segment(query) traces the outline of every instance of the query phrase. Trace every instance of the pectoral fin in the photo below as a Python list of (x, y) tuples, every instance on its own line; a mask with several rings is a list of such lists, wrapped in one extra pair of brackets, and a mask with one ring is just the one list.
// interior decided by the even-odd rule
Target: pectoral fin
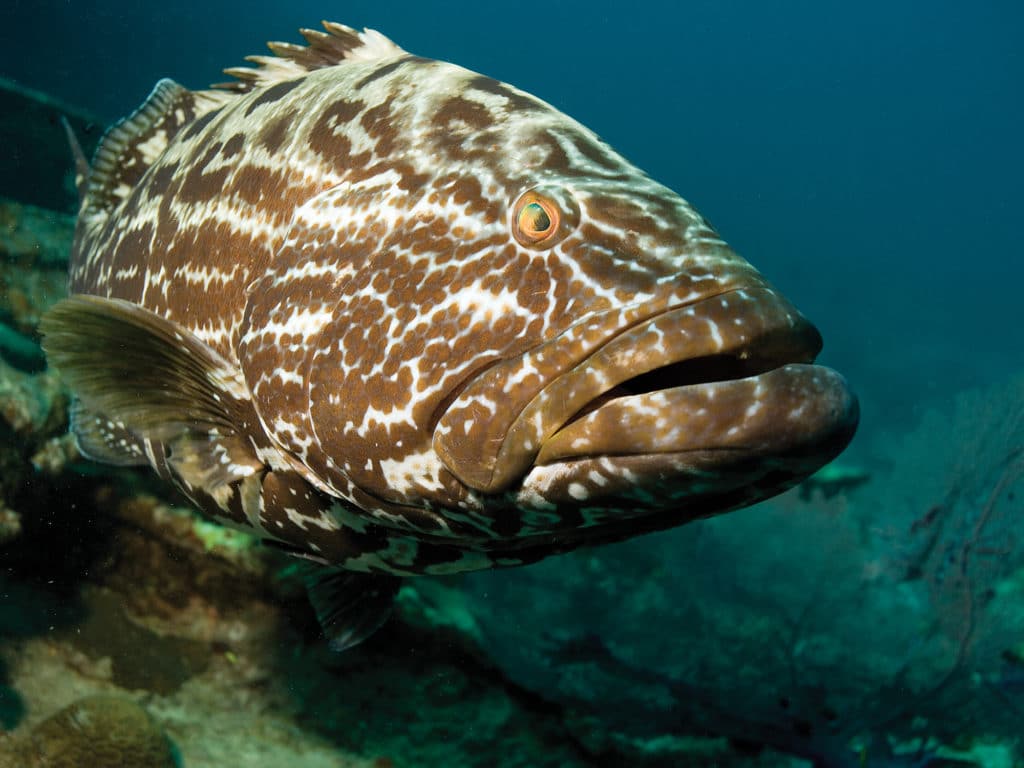
[(98, 462), (120, 466), (130, 466), (145, 465), (147, 461), (141, 442), (131, 431), (122, 424), (104, 415), (94, 413), (77, 400), (71, 405), (69, 417), (71, 431), (75, 438), (79, 452), (86, 458)]
[[(113, 463), (128, 463), (130, 456), (117, 448), (120, 440), (133, 436), (138, 441), (150, 440), (165, 445), (168, 465), (186, 487), (199, 488), (223, 505), (230, 494), (228, 486), (257, 472), (263, 466), (247, 436), (256, 418), (247, 388), (238, 369), (185, 328), (127, 301), (77, 294), (56, 304), (42, 320), (43, 345), (48, 357), (81, 401), (81, 412), (89, 417), (76, 419), (75, 430), (88, 455)], [(96, 418), (100, 415), (117, 430), (97, 430)]]

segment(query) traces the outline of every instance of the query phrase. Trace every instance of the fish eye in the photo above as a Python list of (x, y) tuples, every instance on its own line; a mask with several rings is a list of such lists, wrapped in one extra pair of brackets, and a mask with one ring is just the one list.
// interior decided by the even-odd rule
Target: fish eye
[(549, 234), (553, 226), (551, 218), (542, 205), (537, 202), (532, 202), (523, 207), (519, 216), (519, 225), (523, 233), (531, 237), (544, 237)]
[(512, 222), (513, 234), (519, 243), (528, 247), (537, 248), (549, 247), (559, 240), (565, 233), (562, 224), (563, 217), (559, 205), (550, 197), (532, 189), (520, 197), (514, 209)]

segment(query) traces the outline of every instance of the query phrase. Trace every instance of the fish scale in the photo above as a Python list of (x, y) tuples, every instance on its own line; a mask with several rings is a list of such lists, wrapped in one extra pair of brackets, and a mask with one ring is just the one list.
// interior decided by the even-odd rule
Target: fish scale
[(147, 463), (205, 513), (321, 566), (310, 595), (336, 647), (364, 640), (385, 618), (401, 577), (523, 564), (585, 544), (614, 541), (748, 505), (789, 488), (841, 452), (857, 426), (857, 402), (840, 375), (812, 363), (822, 343), (816, 329), (681, 198), (643, 173), (583, 126), (536, 97), (453, 64), (412, 56), (377, 32), (324, 22), (325, 31), (301, 30), (308, 44), (270, 43), (274, 56), (249, 57), (254, 66), (224, 70), (238, 80), (199, 92), (163, 79), (140, 109), (110, 129), (80, 183), (82, 201), (71, 259), (70, 296), (43, 319), (44, 347), (77, 396), (73, 429), (85, 456), (118, 464)]

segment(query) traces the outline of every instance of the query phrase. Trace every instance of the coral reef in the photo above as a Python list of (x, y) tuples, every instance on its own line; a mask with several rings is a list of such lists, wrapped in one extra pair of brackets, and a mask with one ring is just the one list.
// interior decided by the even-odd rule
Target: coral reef
[[(317, 768), (382, 765), (521, 766), (586, 766), (590, 761), (540, 701), (514, 688), (470, 650), (474, 644), (455, 627), (419, 627), (426, 599), (409, 593), (402, 597), (411, 619), (393, 621), (368, 644), (345, 654), (333, 653), (323, 641), (292, 564), (282, 556), (226, 534), (215, 535), (191, 513), (150, 495), (132, 494), (132, 483), (96, 480), (91, 493), (80, 487), (76, 513), (82, 520), (60, 519), (63, 529), (57, 541), (30, 518), (18, 552), (6, 552), (17, 578), (0, 585), (9, 598), (10, 614), (0, 613), (0, 658), (10, 687), (24, 708), (13, 729), (19, 744), (41, 716), (88, 695), (118, 693), (143, 698), (150, 713), (168, 734), (186, 768), (232, 765), (266, 767), (295, 764)], [(59, 566), (40, 561), (32, 551), (48, 546), (67, 555)]]
[(38, 479), (37, 459), (45, 463), (47, 454), (53, 454), (55, 446), (48, 446), (48, 440), (58, 439), (66, 419), (67, 400), (56, 377), (44, 369), (46, 363), (34, 333), (39, 317), (46, 308), (65, 294), (66, 254), (73, 229), (73, 217), (0, 199), (0, 545), (20, 535), (22, 524), (19, 511), (22, 496), (31, 492), (34, 481)]
[(0, 507), (0, 546), (19, 535), (21, 530), (21, 525), (20, 518), (16, 512), (5, 507)]
[(47, 308), (66, 294), (67, 258), (74, 227), (74, 217), (11, 200), (0, 198), (0, 319), (4, 324), (0, 336), (0, 351), (7, 360), (22, 369), (40, 370), (46, 365), (36, 340), (36, 330), (40, 316)]
[(108, 696), (91, 696), (74, 703), (40, 723), (22, 739), (9, 744), (5, 755), (0, 752), (0, 768), (151, 768), (175, 768), (176, 764), (170, 745), (158, 726), (142, 707), (127, 698)]

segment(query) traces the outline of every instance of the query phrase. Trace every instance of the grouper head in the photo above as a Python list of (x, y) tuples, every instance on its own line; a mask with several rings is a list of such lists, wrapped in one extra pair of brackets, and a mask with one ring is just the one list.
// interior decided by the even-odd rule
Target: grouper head
[[(414, 57), (396, 48), (389, 54), (319, 70), (265, 104), (308, 115), (297, 130), (314, 157), (329, 160), (337, 179), (298, 209), (290, 233), (266, 276), (250, 287), (240, 357), (262, 421), (320, 489), (347, 498), (391, 527), (441, 531), (446, 536), (505, 542), (555, 535), (565, 540), (615, 538), (737, 508), (777, 494), (817, 470), (847, 446), (857, 423), (857, 403), (841, 375), (813, 363), (822, 345), (818, 331), (679, 195), (652, 180), (583, 126), (536, 97), (451, 64)], [(295, 373), (275, 378), (265, 374), (275, 363)]]

